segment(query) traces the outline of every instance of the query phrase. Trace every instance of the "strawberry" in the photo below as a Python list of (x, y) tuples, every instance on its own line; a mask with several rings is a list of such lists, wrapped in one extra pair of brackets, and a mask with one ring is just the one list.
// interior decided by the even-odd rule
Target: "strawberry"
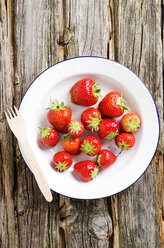
[(82, 122), (78, 120), (72, 120), (68, 123), (67, 127), (68, 133), (73, 137), (79, 137), (83, 135), (84, 131), (84, 126)]
[(116, 120), (112, 119), (108, 119), (106, 118), (100, 123), (98, 132), (97, 133), (98, 135), (101, 139), (110, 140), (110, 141), (114, 138), (119, 134), (119, 124)]
[(117, 117), (121, 116), (124, 112), (124, 110), (129, 110), (129, 108), (124, 105), (124, 101), (126, 104), (126, 102), (122, 96), (117, 92), (110, 92), (105, 96), (99, 104), (98, 109), (100, 110), (101, 114), (105, 115), (109, 117)]
[(122, 133), (118, 135), (115, 140), (116, 145), (120, 148), (123, 149), (129, 150), (134, 146), (135, 142), (135, 138), (133, 134), (131, 133)]
[(56, 145), (59, 139), (58, 133), (57, 132), (54, 128), (50, 127), (46, 127), (42, 128), (39, 127), (40, 131), (40, 135), (39, 137), (40, 141), (44, 146), (48, 147), (52, 147)]
[(70, 89), (71, 101), (72, 102), (79, 105), (87, 106), (91, 106), (97, 103), (99, 98), (101, 89), (98, 89), (94, 81), (88, 78), (83, 78), (85, 79), (80, 80)]
[(53, 157), (53, 167), (57, 170), (61, 172), (61, 171), (65, 171), (66, 170), (71, 166), (73, 161), (72, 162), (72, 158), (70, 154), (64, 151), (59, 151), (61, 152), (57, 152)]
[(97, 160), (98, 167), (102, 169), (108, 168), (111, 165), (116, 161), (117, 157), (110, 151), (106, 149), (101, 149), (99, 153), (96, 160)]
[(65, 136), (61, 143), (62, 146), (65, 151), (71, 154), (76, 155), (74, 154), (78, 154), (80, 153), (80, 149), (81, 139), (78, 137), (74, 138), (72, 137), (68, 134), (69, 135)]
[(84, 126), (87, 130), (89, 130), (93, 132), (94, 131), (98, 131), (100, 122), (101, 122), (101, 114), (99, 110), (95, 108), (91, 107), (92, 108), (89, 108), (83, 111), (81, 115), (81, 121), (83, 122)]
[(124, 115), (121, 120), (121, 125), (124, 131), (127, 132), (136, 132), (141, 125), (141, 120), (139, 116), (137, 114), (133, 113), (128, 113)]
[(57, 100), (53, 101), (50, 98), (50, 107), (48, 108), (49, 110), (47, 116), (47, 118), (50, 124), (58, 131), (62, 133), (67, 133), (67, 125), (71, 119), (72, 113), (71, 109), (68, 107), (66, 105), (65, 107), (63, 101), (60, 105), (59, 102)]
[(98, 168), (95, 162), (88, 160), (84, 161), (82, 161), (77, 163), (74, 165), (74, 169), (81, 178), (82, 179), (87, 182), (92, 180), (97, 176), (98, 172)]
[(91, 135), (84, 137), (81, 142), (81, 146), (80, 150), (81, 150), (86, 154), (90, 156), (94, 156), (97, 155), (101, 148), (101, 141), (96, 137), (92, 135)]

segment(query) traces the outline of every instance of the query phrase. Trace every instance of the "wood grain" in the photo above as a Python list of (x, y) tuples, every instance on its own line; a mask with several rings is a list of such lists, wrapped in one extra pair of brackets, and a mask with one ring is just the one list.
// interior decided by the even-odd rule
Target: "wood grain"
[[(133, 71), (144, 81), (153, 95), (156, 102), (161, 119), (161, 123), (163, 126), (162, 112), (163, 114), (163, 106), (159, 103), (163, 102), (162, 93), (162, 48), (160, 22), (160, 9), (158, 5), (156, 5), (156, 1), (120, 1), (112, 2), (114, 30), (115, 50), (115, 59), (119, 62), (130, 68)], [(112, 196), (113, 214), (116, 220), (113, 228), (117, 230), (114, 247), (161, 247), (163, 236), (162, 238), (163, 233), (159, 234), (159, 222), (161, 223), (160, 228), (162, 231), (162, 217), (161, 215), (162, 209), (161, 205), (157, 205), (157, 200), (156, 196), (157, 192), (161, 203), (162, 192), (159, 192), (159, 187), (161, 190), (162, 184), (161, 176), (163, 175), (162, 165), (160, 168), (160, 173), (156, 175), (156, 167), (154, 161), (162, 153), (163, 141), (163, 128), (161, 128), (161, 138), (159, 144), (158, 149), (153, 161), (143, 176), (131, 187), (125, 191), (113, 197)], [(157, 214), (157, 208), (160, 213), (161, 214)]]
[[(62, 42), (61, 44), (64, 48), (64, 58), (76, 57), (77, 56), (94, 55), (107, 57), (107, 37), (106, 28), (102, 30), (101, 26), (106, 27), (106, 1), (79, 1), (78, 3), (74, 1), (64, 1), (63, 10), (63, 24), (61, 24), (61, 34), (63, 29), (64, 36), (60, 37)], [(109, 239), (112, 234), (112, 223), (107, 204), (106, 199), (96, 200), (91, 200), (87, 201), (83, 200), (70, 199), (66, 197), (60, 197), (60, 204), (61, 208), (60, 215), (60, 225), (64, 232), (66, 247), (109, 247)], [(78, 11), (79, 15), (73, 15)], [(99, 22), (95, 22), (98, 17)], [(100, 40), (103, 42), (96, 42)]]
[(51, 33), (58, 35), (58, 23), (54, 23), (54, 19), (58, 20), (58, 3), (46, 1), (2, 1), (1, 6), (1, 23), (2, 29), (0, 29), (2, 33), (1, 38), (1, 55), (2, 59), (1, 70), (1, 117), (1, 127), (3, 131), (1, 134), (1, 181), (1, 200), (1, 217), (0, 246), (5, 247), (57, 247), (59, 242), (58, 211), (58, 196), (54, 193), (53, 195), (54, 199), (51, 205), (47, 203), (40, 192), (33, 178), (33, 176), (21, 158), (17, 143), (11, 134), (8, 127), (5, 122), (3, 111), (5, 106), (14, 104), (18, 106), (25, 92), (30, 84), (39, 73), (52, 64), (58, 61), (58, 57), (54, 57), (54, 51), (58, 46), (57, 41), (51, 35)]
[[(118, 248), (159, 248), (164, 247), (164, 239), (163, 208), (164, 204), (163, 189), (163, 103), (162, 68), (162, 52), (161, 29), (162, 20), (161, 9), (162, 2), (154, 0), (92, 0), (88, 1), (78, 0), (27, 0), (21, 1), (1, 0), (0, 5), (0, 210), (0, 247), (5, 248), (52, 247), (67, 248), (71, 247)], [(53, 193), (54, 201), (48, 204), (40, 192), (31, 173), (25, 164), (20, 154), (16, 139), (12, 135), (6, 123), (4, 112), (5, 106), (14, 104), (18, 107), (24, 94), (31, 83), (39, 73), (56, 62), (69, 58), (83, 55), (100, 56), (109, 58), (118, 61), (131, 69), (144, 81), (155, 99), (158, 109), (161, 122), (161, 135), (159, 145), (153, 161), (142, 177), (130, 188), (108, 199), (92, 200), (79, 200), (69, 198)]]

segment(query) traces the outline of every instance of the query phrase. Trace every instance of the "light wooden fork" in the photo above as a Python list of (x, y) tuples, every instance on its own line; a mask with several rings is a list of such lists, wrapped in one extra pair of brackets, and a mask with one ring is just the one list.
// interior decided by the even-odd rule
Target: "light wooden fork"
[(22, 146), (25, 157), (25, 158), (31, 169), (33, 173), (39, 187), (46, 200), (50, 202), (51, 200), (52, 202), (52, 195), (49, 187), (44, 175), (41, 170), (36, 158), (32, 150), (28, 141), (25, 123), (20, 113), (16, 107), (14, 105), (14, 111), (11, 107), (6, 110), (5, 112), (6, 118), (10, 128)]

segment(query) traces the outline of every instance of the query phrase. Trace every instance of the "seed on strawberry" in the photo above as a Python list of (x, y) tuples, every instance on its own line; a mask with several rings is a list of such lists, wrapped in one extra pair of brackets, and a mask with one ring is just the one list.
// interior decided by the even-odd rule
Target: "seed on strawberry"
[(104, 119), (102, 119), (104, 120), (100, 123), (98, 132), (97, 133), (98, 135), (101, 139), (110, 140), (110, 141), (114, 138), (119, 134), (119, 124), (116, 120), (112, 119), (106, 119), (108, 118)]
[(110, 151), (106, 149), (102, 149), (102, 151), (101, 149), (97, 157), (97, 163), (99, 167), (99, 168), (103, 169), (107, 168), (114, 163), (117, 159), (117, 157)]
[(96, 137), (92, 135), (90, 135), (85, 137), (84, 137), (81, 142), (81, 146), (80, 150), (86, 154), (90, 156), (94, 156), (97, 155), (101, 148), (101, 141)]
[(129, 110), (129, 108), (123, 104), (127, 102), (126, 101), (118, 92), (110, 92), (105, 96), (99, 104), (98, 110), (99, 109), (101, 113), (101, 114), (105, 115), (109, 117), (117, 117), (121, 116), (124, 112), (124, 110)]
[(71, 109), (69, 107), (65, 106), (63, 102), (60, 105), (58, 101), (59, 100), (52, 101), (50, 98), (50, 107), (48, 108), (49, 110), (47, 116), (47, 118), (50, 124), (58, 131), (62, 133), (67, 133), (67, 125), (71, 119), (72, 113)]
[(67, 170), (71, 166), (73, 161), (72, 162), (72, 158), (70, 154), (64, 151), (60, 151), (62, 152), (57, 152), (53, 157), (53, 166), (56, 170), (60, 172), (63, 171)]
[(65, 151), (71, 154), (76, 155), (74, 154), (79, 154), (80, 152), (80, 147), (81, 141), (80, 137), (72, 138), (74, 137), (72, 137), (68, 134), (69, 135), (65, 136), (61, 143), (62, 146)]
[(98, 168), (95, 162), (88, 160), (84, 161), (82, 161), (77, 163), (74, 165), (74, 169), (76, 172), (80, 177), (82, 179), (87, 182), (92, 180), (97, 176), (98, 172)]
[(92, 108), (89, 108), (83, 111), (81, 115), (81, 120), (84, 125), (84, 127), (88, 130), (93, 131), (91, 132), (95, 131), (98, 131), (99, 127), (99, 125), (102, 119), (101, 118), (101, 114), (99, 110), (95, 108), (91, 107)]
[(137, 114), (133, 113), (128, 113), (124, 115), (121, 120), (121, 125), (124, 131), (129, 132), (136, 132), (139, 128), (141, 125), (141, 120), (139, 116)]
[(70, 89), (71, 101), (72, 102), (79, 105), (87, 106), (91, 106), (97, 103), (99, 98), (101, 89), (98, 89), (94, 81), (88, 78), (83, 78), (85, 79), (80, 80), (73, 85), (74, 86)]
[(50, 127), (42, 127), (44, 128), (39, 127), (40, 131), (40, 138), (39, 136), (40, 141), (44, 146), (49, 147), (54, 147), (57, 143), (59, 139), (58, 133), (57, 132), (54, 128)]
[(120, 148), (123, 149), (129, 150), (134, 146), (135, 142), (135, 138), (133, 134), (131, 133), (122, 133), (118, 135), (115, 140), (116, 145)]
[(84, 131), (84, 126), (82, 122), (78, 120), (72, 120), (68, 123), (67, 127), (68, 133), (73, 137), (79, 137), (83, 135)]

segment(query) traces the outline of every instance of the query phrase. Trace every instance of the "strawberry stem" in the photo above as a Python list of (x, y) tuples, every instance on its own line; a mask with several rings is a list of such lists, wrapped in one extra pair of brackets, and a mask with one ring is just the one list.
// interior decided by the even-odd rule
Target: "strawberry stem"
[(45, 127), (44, 128), (38, 127), (39, 128), (41, 132), (40, 133), (40, 139), (45, 139), (43, 138), (48, 137), (49, 133), (50, 133), (49, 128)]
[(100, 160), (102, 155), (98, 155), (97, 157), (97, 161), (96, 161), (99, 167), (100, 167)]
[(97, 86), (95, 83), (92, 87), (92, 92), (95, 98), (96, 97), (97, 98), (98, 97), (102, 98), (101, 91), (101, 89), (97, 88)]
[(99, 168), (94, 168), (93, 172), (92, 170), (91, 173), (91, 178), (94, 179), (97, 175), (99, 170), (97, 169)]
[(50, 107), (46, 108), (48, 109), (55, 110), (65, 110), (64, 102), (60, 102), (62, 103), (60, 105), (59, 102), (56, 98), (53, 102), (51, 98), (50, 97)]
[(73, 138), (73, 136), (72, 138), (69, 134), (65, 136), (64, 139), (65, 140), (72, 140)]
[(127, 132), (133, 132), (140, 127), (140, 120), (137, 118), (133, 118), (133, 117), (129, 120), (129, 124), (127, 126), (128, 129)]
[(110, 140), (110, 141), (114, 138), (119, 134), (117, 130), (116, 132), (110, 132), (110, 134), (105, 137), (105, 140)]
[(129, 150), (131, 149), (129, 144), (125, 143), (127, 142), (121, 141), (123, 142), (119, 142), (118, 145), (119, 148)]
[(119, 97), (117, 101), (117, 105), (119, 105), (120, 106), (122, 110), (129, 110), (127, 111), (131, 110), (126, 106), (123, 104), (128, 102), (121, 96), (122, 97)]
[(64, 171), (68, 168), (67, 164), (69, 163), (67, 162), (60, 162), (60, 161), (57, 163), (55, 163), (55, 168), (59, 171)]
[(93, 156), (94, 155), (94, 151), (96, 150), (94, 145), (92, 145), (92, 142), (87, 142), (89, 141), (84, 140), (84, 144), (82, 144), (80, 150), (84, 151), (85, 153), (91, 155), (89, 156)]
[(81, 126), (82, 127), (80, 123), (76, 121), (72, 121), (69, 125), (69, 127), (71, 131), (71, 133), (74, 133), (79, 134), (77, 133), (81, 130)]
[(99, 127), (99, 125), (102, 120), (101, 118), (98, 118), (98, 114), (96, 112), (95, 117), (91, 117), (91, 120), (89, 120), (86, 122), (90, 124), (86, 127), (92, 127), (91, 131), (93, 132), (94, 131), (98, 131)]

